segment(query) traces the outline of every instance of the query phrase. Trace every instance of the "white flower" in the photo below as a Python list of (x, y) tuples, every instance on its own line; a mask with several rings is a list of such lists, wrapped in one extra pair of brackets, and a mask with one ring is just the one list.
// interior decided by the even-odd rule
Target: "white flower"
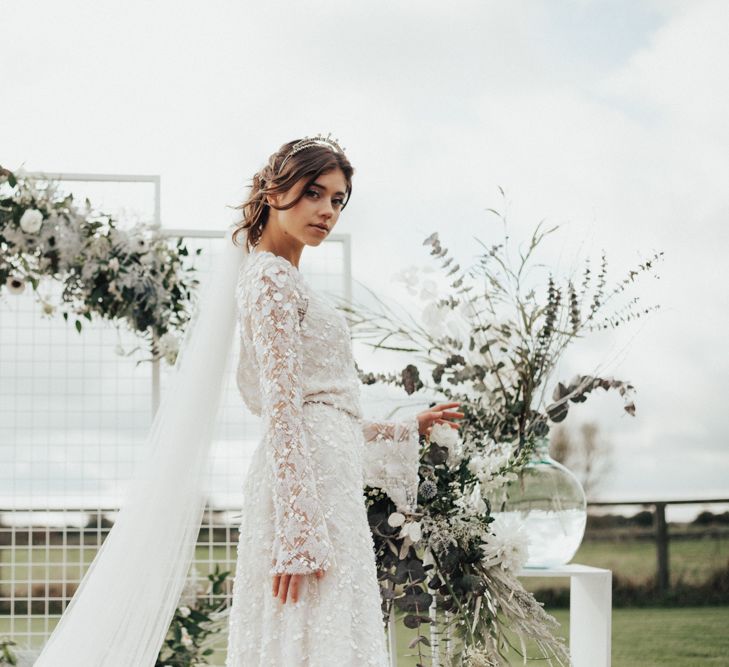
[(393, 512), (388, 518), (388, 524), (392, 527), (398, 527), (403, 525), (405, 521), (405, 517), (402, 513), (398, 512)]
[(146, 253), (149, 249), (149, 245), (146, 240), (141, 236), (136, 236), (130, 239), (130, 247), (132, 251), (140, 253)]
[(486, 513), (487, 507), (485, 502), (481, 494), (480, 486), (477, 485), (465, 494), (458, 495), (453, 504), (460, 509), (463, 516), (481, 516)]
[(51, 303), (46, 301), (42, 301), (42, 310), (44, 315), (49, 315), (49, 316), (53, 315), (56, 309), (56, 307)]
[(174, 365), (179, 349), (179, 340), (173, 333), (168, 331), (159, 338), (158, 345), (160, 355), (163, 356), (170, 365)]
[(34, 209), (27, 209), (23, 214), (20, 220), (20, 226), (23, 231), (30, 234), (38, 233), (43, 221), (43, 216), (40, 210)]
[(438, 296), (437, 284), (432, 280), (426, 280), (422, 283), (419, 298), (422, 300), (432, 300), (437, 298)]
[(416, 294), (415, 286), (417, 285), (418, 281), (417, 273), (418, 271), (417, 267), (411, 265), (411, 266), (396, 273), (391, 275), (391, 279), (398, 282), (403, 282), (409, 294), (414, 295)]
[(444, 335), (445, 331), (444, 326), (444, 322), (446, 318), (447, 306), (439, 306), (436, 301), (431, 301), (425, 304), (421, 313), (421, 319), (424, 325), (433, 337), (440, 337)]
[(115, 272), (119, 270), (119, 266), (120, 266), (118, 258), (114, 257), (109, 260), (108, 265), (109, 269)]
[(449, 449), (456, 446), (459, 442), (459, 436), (457, 430), (447, 424), (437, 423), (432, 426), (430, 433), (430, 440), (441, 446), (449, 447)]
[(193, 641), (185, 627), (181, 627), (181, 642), (187, 649), (193, 645)]
[(190, 615), (191, 611), (189, 607), (185, 606), (181, 606), (178, 610), (180, 615), (184, 618), (188, 617)]
[(494, 514), (494, 521), (490, 526), (492, 533), (488, 535), (486, 542), (481, 545), (484, 565), (488, 567), (498, 565), (507, 570), (516, 571), (523, 567), (529, 557), (528, 544), (528, 537), (522, 521), (515, 517), (502, 514)]
[(454, 465), (462, 459), (464, 454), (459, 432), (458, 430), (447, 424), (437, 423), (432, 426), (429, 438), (431, 442), (448, 449), (448, 457), (447, 461), (449, 465)]
[(8, 290), (12, 294), (20, 294), (24, 291), (25, 287), (25, 281), (22, 277), (18, 276), (8, 276), (6, 280), (6, 286)]
[(403, 538), (407, 538), (414, 543), (419, 541), (422, 536), (421, 523), (412, 521), (403, 524), (400, 532), (399, 537)]

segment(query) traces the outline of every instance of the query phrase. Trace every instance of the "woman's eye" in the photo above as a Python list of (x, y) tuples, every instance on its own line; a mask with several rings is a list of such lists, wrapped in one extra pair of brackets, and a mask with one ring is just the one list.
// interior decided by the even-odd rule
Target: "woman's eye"
[[(305, 193), (310, 196), (314, 196), (318, 198), (320, 195), (319, 191), (313, 190), (309, 190)], [(342, 198), (337, 198), (332, 201), (340, 207), (344, 205), (344, 199)]]

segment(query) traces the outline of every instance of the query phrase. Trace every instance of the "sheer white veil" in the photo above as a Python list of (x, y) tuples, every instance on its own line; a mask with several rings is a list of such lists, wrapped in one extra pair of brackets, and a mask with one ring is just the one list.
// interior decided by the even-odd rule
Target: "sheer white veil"
[(209, 464), (212, 436), (231, 353), (237, 310), (235, 295), (238, 272), (249, 254), (244, 230), (242, 247), (236, 246), (226, 234), (222, 256), (218, 260), (198, 302), (197, 310), (188, 324), (168, 386), (152, 424), (146, 442), (148, 458), (138, 466), (116, 521), (35, 663), (35, 667), (153, 667), (174, 614), (193, 556), (206, 500), (204, 487)]

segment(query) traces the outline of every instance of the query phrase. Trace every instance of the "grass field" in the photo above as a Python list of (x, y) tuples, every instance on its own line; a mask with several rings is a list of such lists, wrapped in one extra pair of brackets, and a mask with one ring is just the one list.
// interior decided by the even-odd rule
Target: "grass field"
[[(729, 607), (706, 608), (652, 609), (614, 609), (613, 618), (612, 667), (695, 667), (729, 665)], [(398, 632), (398, 667), (414, 667), (416, 659), (408, 656), (407, 644), (414, 632), (399, 625)], [(21, 627), (17, 625), (20, 620), (24, 631), (29, 632), (44, 633), (43, 619), (34, 619), (27, 621), (16, 619), (16, 633)], [(552, 612), (561, 625), (560, 634), (567, 639), (569, 634), (569, 613), (563, 609)], [(10, 625), (8, 617), (0, 617), (0, 636), (9, 633)], [(222, 652), (217, 659), (217, 665), (224, 662)], [(512, 665), (521, 664), (516, 655)], [(544, 664), (540, 662), (529, 662), (533, 665)]]
[[(729, 607), (713, 608), (649, 609), (624, 609), (614, 610), (612, 621), (612, 667), (695, 667), (729, 665)], [(408, 640), (414, 636), (413, 631), (400, 627), (398, 631), (399, 667), (414, 667), (417, 662), (416, 657), (407, 657), (412, 651), (407, 648)], [(559, 634), (568, 640), (569, 632), (569, 611), (558, 610), (552, 613), (561, 625)], [(516, 654), (510, 664), (517, 665), (523, 664)], [(537, 665), (544, 663), (535, 661), (527, 664)]]

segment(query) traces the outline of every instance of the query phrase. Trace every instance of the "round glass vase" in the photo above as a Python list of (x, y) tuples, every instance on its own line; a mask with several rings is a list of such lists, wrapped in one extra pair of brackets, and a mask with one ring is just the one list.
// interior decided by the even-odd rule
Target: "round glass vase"
[(539, 438), (536, 443), (532, 455), (516, 480), (509, 483), (505, 488), (506, 500), (500, 513), (518, 519), (525, 527), (528, 537), (529, 557), (524, 567), (545, 568), (567, 564), (574, 556), (584, 536), (586, 521), (586, 500), (584, 491), (578, 479), (564, 466), (549, 456), (549, 438)]

